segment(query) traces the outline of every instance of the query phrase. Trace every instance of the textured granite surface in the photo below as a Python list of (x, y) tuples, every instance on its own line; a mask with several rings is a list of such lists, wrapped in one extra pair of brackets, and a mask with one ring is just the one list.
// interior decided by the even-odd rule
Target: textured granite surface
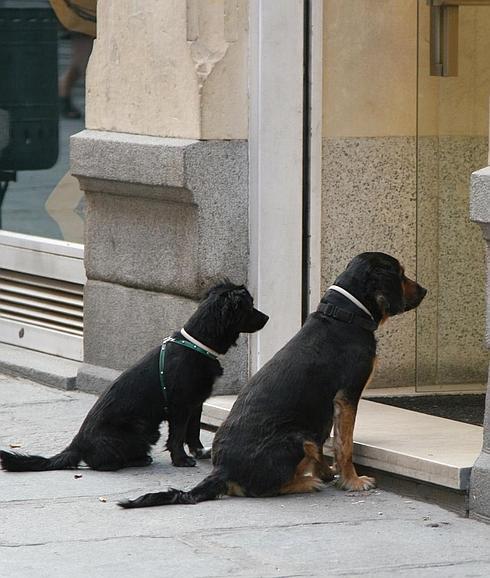
[[(482, 137), (439, 137), (439, 180), (438, 267), (438, 352), (437, 359), (438, 379), (439, 383), (484, 382), (488, 365), (488, 354), (484, 348), (485, 280), (485, 249), (479, 227), (469, 221), (470, 178), (471, 172), (487, 164), (488, 140)], [(423, 213), (418, 219), (424, 219)]]
[[(416, 261), (416, 175), (415, 171), (416, 153), (415, 139), (408, 137), (385, 137), (381, 138), (325, 138), (323, 146), (322, 203), (322, 286), (327, 287), (343, 269), (352, 257), (363, 251), (382, 251), (393, 255), (403, 263), (409, 275), (415, 275)], [(415, 384), (415, 312), (390, 320), (379, 332), (379, 365), (371, 387)]]
[(323, 150), (322, 201), (322, 284), (328, 286), (353, 255), (366, 250), (378, 250), (392, 254), (403, 263), (409, 275), (417, 275), (418, 281), (430, 290), (426, 298), (416, 312), (391, 320), (379, 332), (379, 366), (371, 387), (424, 384), (457, 383), (481, 383), (485, 381), (487, 357), (484, 347), (484, 295), (485, 263), (483, 246), (478, 228), (469, 222), (469, 178), (472, 171), (486, 164), (488, 139), (481, 137), (456, 137), (412, 137), (344, 138), (324, 138)]

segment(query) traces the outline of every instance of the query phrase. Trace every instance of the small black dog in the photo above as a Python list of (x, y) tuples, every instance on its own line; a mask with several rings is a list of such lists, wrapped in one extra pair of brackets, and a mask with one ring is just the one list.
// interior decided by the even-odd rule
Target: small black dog
[(153, 349), (135, 365), (124, 372), (101, 396), (89, 412), (76, 436), (65, 450), (50, 458), (0, 451), (0, 459), (3, 469), (10, 471), (38, 471), (76, 468), (82, 460), (95, 470), (117, 470), (125, 467), (149, 465), (152, 460), (149, 454), (150, 447), (160, 438), (159, 426), (164, 419), (170, 424), (167, 445), (174, 466), (193, 466), (197, 462), (184, 451), (184, 442), (196, 458), (210, 458), (210, 450), (205, 450), (200, 441), (200, 422), (203, 402), (210, 396), (214, 382), (223, 372), (216, 354), (224, 354), (236, 341), (241, 333), (251, 333), (260, 330), (268, 320), (268, 316), (254, 308), (252, 296), (243, 285), (234, 285), (227, 280), (211, 289), (180, 332), (176, 332), (166, 342), (163, 354), (159, 346)]
[[(358, 401), (374, 370), (376, 351), (375, 329), (386, 319), (417, 307), (427, 293), (425, 289), (405, 276), (404, 269), (396, 259), (383, 253), (364, 253), (355, 257), (323, 297), (316, 312), (310, 315), (301, 329), (241, 390), (227, 418), (217, 432), (213, 444), (212, 457), (214, 468), (210, 475), (189, 492), (173, 489), (163, 492), (146, 494), (134, 500), (119, 503), (124, 509), (171, 504), (190, 504), (226, 495), (258, 497), (314, 491), (337, 472), (339, 487), (349, 490), (366, 490), (374, 487), (375, 479), (358, 475), (352, 462), (353, 432)], [(332, 469), (321, 451), (334, 425), (334, 443), (335, 465)]]

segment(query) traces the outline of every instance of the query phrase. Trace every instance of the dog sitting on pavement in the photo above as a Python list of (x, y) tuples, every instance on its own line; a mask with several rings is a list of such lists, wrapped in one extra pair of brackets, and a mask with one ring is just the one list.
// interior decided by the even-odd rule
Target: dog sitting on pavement
[[(136, 364), (121, 374), (99, 398), (87, 415), (79, 431), (66, 449), (51, 458), (0, 451), (0, 461), (3, 469), (9, 471), (38, 471), (76, 468), (83, 461), (94, 470), (117, 470), (125, 467), (150, 465), (152, 459), (148, 453), (160, 436), (159, 427), (163, 420), (168, 420), (169, 433), (166, 447), (170, 452), (173, 465), (187, 467), (196, 465), (195, 458), (210, 458), (210, 450), (204, 448), (200, 440), (200, 422), (203, 402), (210, 396), (214, 382), (223, 372), (217, 354), (225, 354), (242, 333), (252, 333), (261, 329), (268, 320), (268, 316), (254, 308), (252, 296), (243, 285), (235, 285), (227, 280), (211, 289), (182, 329), (166, 339), (162, 345), (153, 349)], [(188, 447), (192, 457), (185, 452), (184, 442)]]
[[(358, 475), (352, 461), (354, 423), (359, 399), (374, 370), (376, 355), (375, 329), (388, 318), (418, 307), (426, 293), (425, 289), (405, 276), (404, 269), (396, 259), (386, 254), (371, 252), (356, 256), (324, 295), (316, 311), (310, 315), (301, 329), (268, 363), (263, 366), (241, 390), (228, 416), (215, 435), (212, 450), (213, 471), (191, 491), (173, 489), (163, 492), (146, 494), (134, 500), (123, 501), (118, 504), (125, 509), (174, 504), (192, 504), (226, 495), (261, 497), (316, 491), (337, 473), (339, 487), (348, 490), (366, 490), (375, 487), (375, 479)], [(334, 467), (330, 467), (323, 453), (323, 446), (334, 425)]]

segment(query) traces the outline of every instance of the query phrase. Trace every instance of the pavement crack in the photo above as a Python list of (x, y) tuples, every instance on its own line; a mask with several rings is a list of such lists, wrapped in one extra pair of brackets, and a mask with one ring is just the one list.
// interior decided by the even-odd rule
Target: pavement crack
[(212, 528), (208, 530), (202, 530), (201, 534), (215, 534), (232, 533), (247, 530), (262, 530), (266, 529), (275, 530), (295, 528), (306, 528), (318, 526), (343, 525), (351, 526), (354, 525), (359, 525), (368, 522), (386, 522), (390, 520), (387, 518), (374, 517), (366, 518), (359, 520), (351, 520), (353, 519), (308, 522), (292, 523), (288, 523), (272, 525), (265, 520), (264, 525), (256, 525), (225, 527)]
[(12, 543), (0, 542), (0, 548), (11, 548), (34, 547), (52, 545), (56, 545), (76, 543), (100, 543), (114, 541), (118, 540), (137, 539), (173, 539), (173, 536), (162, 536), (139, 534), (133, 535), (114, 536), (99, 538), (76, 538), (65, 540), (57, 540), (26, 543)]
[(381, 572), (388, 572), (392, 573), (407, 570), (430, 569), (463, 566), (468, 565), (466, 564), (481, 563), (490, 564), (490, 558), (475, 558), (463, 560), (452, 561), (430, 562), (418, 564), (398, 564), (382, 566), (378, 566), (369, 568), (364, 567), (355, 569), (351, 568), (344, 571), (338, 571), (334, 574), (337, 576), (346, 576), (350, 577), (371, 575), (375, 576), (379, 576)]
[(7, 403), (3, 403), (0, 405), (0, 409), (22, 408), (34, 406), (52, 405), (60, 403), (71, 403), (76, 400), (72, 398), (67, 398), (65, 399), (47, 400), (33, 401), (17, 402)]

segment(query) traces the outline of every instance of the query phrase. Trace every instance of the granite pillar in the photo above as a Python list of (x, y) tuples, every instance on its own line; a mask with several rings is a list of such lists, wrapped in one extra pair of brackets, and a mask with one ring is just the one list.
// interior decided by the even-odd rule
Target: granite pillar
[[(164, 337), (181, 326), (194, 310), (205, 289), (226, 275), (234, 282), (246, 284), (248, 261), (248, 154), (246, 141), (207, 141), (155, 137), (111, 132), (86, 130), (71, 138), (71, 168), (86, 196), (85, 264), (88, 281), (85, 290), (84, 341), (84, 365), (79, 372), (77, 385), (82, 389), (99, 391), (120, 371), (132, 364)], [(224, 359), (225, 376), (215, 389), (216, 393), (234, 393), (246, 378), (248, 370), (248, 349), (246, 337)]]
[[(469, 504), (470, 516), (490, 522), (490, 378), (488, 381), (485, 412), (482, 450), (480, 455), (476, 461), (471, 474)], [(471, 189), (470, 214), (471, 220), (479, 224), (481, 228), (486, 246), (487, 266), (486, 293), (486, 345), (490, 349), (490, 166), (472, 174)]]

